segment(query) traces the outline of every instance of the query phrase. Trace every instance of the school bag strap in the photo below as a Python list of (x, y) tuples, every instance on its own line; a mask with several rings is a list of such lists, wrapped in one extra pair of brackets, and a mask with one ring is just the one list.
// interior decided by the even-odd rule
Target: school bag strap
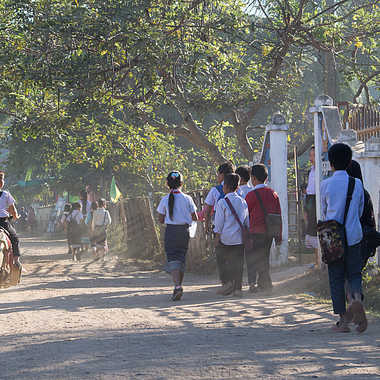
[(224, 199), (229, 207), (231, 211), (231, 212), (235, 218), (239, 225), (242, 230), (244, 230), (244, 227), (239, 218), (231, 202), (228, 198), (229, 197), (225, 197)]
[(355, 180), (353, 177), (349, 177), (349, 179), (347, 195), (345, 207), (344, 217), (343, 221), (343, 225), (345, 225), (350, 205), (352, 198), (353, 193), (355, 185)]
[(3, 194), (3, 191), (0, 191), (0, 199)]
[(246, 249), (252, 249), (253, 242), (252, 241), (251, 235), (248, 228), (243, 225), (240, 220), (231, 202), (228, 198), (229, 197), (224, 197), (224, 199), (229, 207), (231, 211), (231, 212), (238, 223), (240, 227), (241, 230), (243, 243)]
[(267, 211), (264, 205), (261, 197), (258, 191), (259, 190), (254, 190), (254, 192), (256, 196), (257, 200), (258, 198), (259, 203), (264, 215), (264, 220), (266, 225), (266, 223)]

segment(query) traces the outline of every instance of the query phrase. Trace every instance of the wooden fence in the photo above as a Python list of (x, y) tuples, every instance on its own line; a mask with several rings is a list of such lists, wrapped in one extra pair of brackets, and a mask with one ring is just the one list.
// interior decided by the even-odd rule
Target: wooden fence
[(358, 136), (359, 140), (365, 141), (372, 137), (380, 137), (380, 105), (359, 105), (357, 106), (346, 103), (340, 103), (340, 108), (343, 112), (343, 116), (344, 128), (348, 129), (352, 129), (356, 131)]

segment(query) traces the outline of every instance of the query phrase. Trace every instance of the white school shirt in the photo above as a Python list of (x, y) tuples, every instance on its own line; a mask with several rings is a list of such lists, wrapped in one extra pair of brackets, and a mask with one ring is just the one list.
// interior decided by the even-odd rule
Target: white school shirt
[(239, 185), (240, 194), (239, 194), (244, 200), (246, 196), (251, 190), (252, 192), (253, 188), (251, 185), (247, 184), (240, 186)]
[(1, 191), (3, 192), (0, 198), (0, 217), (3, 218), (9, 217), (9, 215), (8, 208), (12, 205), (14, 205), (15, 201), (11, 194), (7, 191), (3, 190)]
[(192, 198), (188, 195), (183, 193), (179, 190), (173, 191), (174, 196), (174, 200), (173, 215), (171, 220), (169, 214), (169, 205), (168, 207), (169, 194), (163, 197), (158, 205), (157, 212), (162, 215), (165, 215), (165, 224), (182, 225), (186, 224), (191, 225), (193, 221), (191, 214), (195, 213), (197, 209), (195, 204)]
[[(215, 212), (217, 201), (221, 198), (221, 194), (220, 193), (217, 189), (216, 186), (213, 186), (206, 197), (205, 202), (204, 200), (205, 204), (206, 204), (212, 207), (214, 207), (213, 208)], [(224, 184), (224, 180), (221, 184), (223, 186)], [(219, 184), (218, 186), (220, 186)]]
[(94, 227), (99, 226), (106, 226), (110, 225), (112, 221), (111, 218), (109, 211), (103, 208), (99, 208), (95, 210), (94, 209), (92, 222), (94, 226)]
[(75, 220), (75, 222), (80, 225), (83, 219), (83, 215), (80, 210), (73, 210), (72, 213), (67, 216), (66, 221), (66, 222), (70, 222), (71, 220)]
[[(343, 224), (344, 215), (349, 177), (345, 170), (338, 170), (333, 173), (333, 175), (321, 182), (321, 193), (322, 221), (333, 220)], [(359, 179), (355, 179), (355, 186), (347, 216), (345, 226), (348, 246), (352, 246), (360, 242), (363, 236), (360, 220), (363, 213), (364, 205), (364, 193), (362, 184)]]
[(315, 168), (314, 164), (311, 168), (310, 173), (309, 171), (308, 184), (306, 190), (306, 194), (310, 195), (314, 195), (316, 194), (315, 187)]
[(238, 245), (243, 244), (242, 233), (239, 223), (237, 222), (228, 205), (225, 198), (228, 198), (236, 212), (241, 223), (247, 227), (249, 227), (249, 216), (248, 207), (246, 201), (239, 196), (236, 192), (226, 194), (224, 199), (220, 199), (216, 205), (216, 209), (214, 225), (214, 232), (220, 234), (221, 243), (225, 245)]

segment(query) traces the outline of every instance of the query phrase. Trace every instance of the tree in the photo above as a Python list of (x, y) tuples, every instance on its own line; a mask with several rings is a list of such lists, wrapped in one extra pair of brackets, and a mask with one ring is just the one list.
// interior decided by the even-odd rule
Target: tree
[[(151, 133), (158, 134), (163, 141), (168, 136), (184, 138), (197, 148), (207, 153), (213, 162), (225, 161), (226, 156), (208, 136), (209, 129), (220, 129), (228, 125), (233, 134), (224, 136), (228, 139), (235, 135), (242, 157), (249, 161), (263, 132), (257, 129), (276, 108), (291, 109), (293, 89), (302, 83), (303, 73), (319, 53), (328, 52), (347, 67), (351, 61), (355, 66), (342, 72), (349, 80), (360, 76), (362, 86), (377, 71), (377, 61), (367, 57), (377, 48), (378, 27), (375, 21), (379, 14), (377, 1), (356, 1), (342, 0), (330, 5), (324, 1), (315, 2), (310, 0), (252, 1), (248, 4), (237, 1), (194, 0), (190, 2), (138, 0), (24, 1), (7, 0), (2, 2), (1, 16), (4, 27), (1, 31), (1, 69), (0, 90), (4, 101), (0, 111), (13, 117), (11, 132), (14, 137), (27, 139), (48, 137), (53, 147), (69, 147), (77, 156), (99, 165), (116, 149), (130, 158), (129, 151), (139, 150), (139, 139)], [(374, 72), (368, 73), (368, 58), (374, 65)], [(206, 122), (212, 112), (216, 121)], [(356, 54), (347, 54), (348, 48), (353, 48)], [(304, 133), (295, 142), (303, 142)], [(358, 51), (364, 57), (358, 60)]]

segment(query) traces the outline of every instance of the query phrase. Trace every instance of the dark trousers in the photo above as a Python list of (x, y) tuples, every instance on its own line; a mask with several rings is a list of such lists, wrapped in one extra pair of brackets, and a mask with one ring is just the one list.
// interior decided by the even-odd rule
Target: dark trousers
[(242, 290), (242, 282), (244, 259), (244, 245), (224, 245), (220, 243), (215, 249), (217, 263), (220, 279), (223, 285), (231, 281), (234, 283), (234, 290)]
[(273, 239), (268, 237), (263, 234), (252, 234), (253, 244), (253, 248), (245, 251), (246, 264), (247, 266), (248, 282), (250, 286), (254, 286), (256, 283), (261, 288), (272, 288), (272, 283), (270, 275), (270, 251)]
[(12, 243), (13, 253), (16, 256), (20, 256), (19, 247), (19, 240), (15, 229), (12, 225), (8, 220), (7, 218), (0, 218), (0, 227), (7, 231), (8, 232), (11, 243)]
[(362, 265), (361, 246), (360, 243), (353, 246), (347, 247), (344, 258), (328, 265), (329, 280), (332, 303), (333, 303), (333, 309), (335, 314), (344, 314), (346, 311), (346, 306), (345, 283), (347, 279), (347, 289), (349, 289), (352, 295), (356, 293), (362, 295), (362, 277), (361, 273)]

